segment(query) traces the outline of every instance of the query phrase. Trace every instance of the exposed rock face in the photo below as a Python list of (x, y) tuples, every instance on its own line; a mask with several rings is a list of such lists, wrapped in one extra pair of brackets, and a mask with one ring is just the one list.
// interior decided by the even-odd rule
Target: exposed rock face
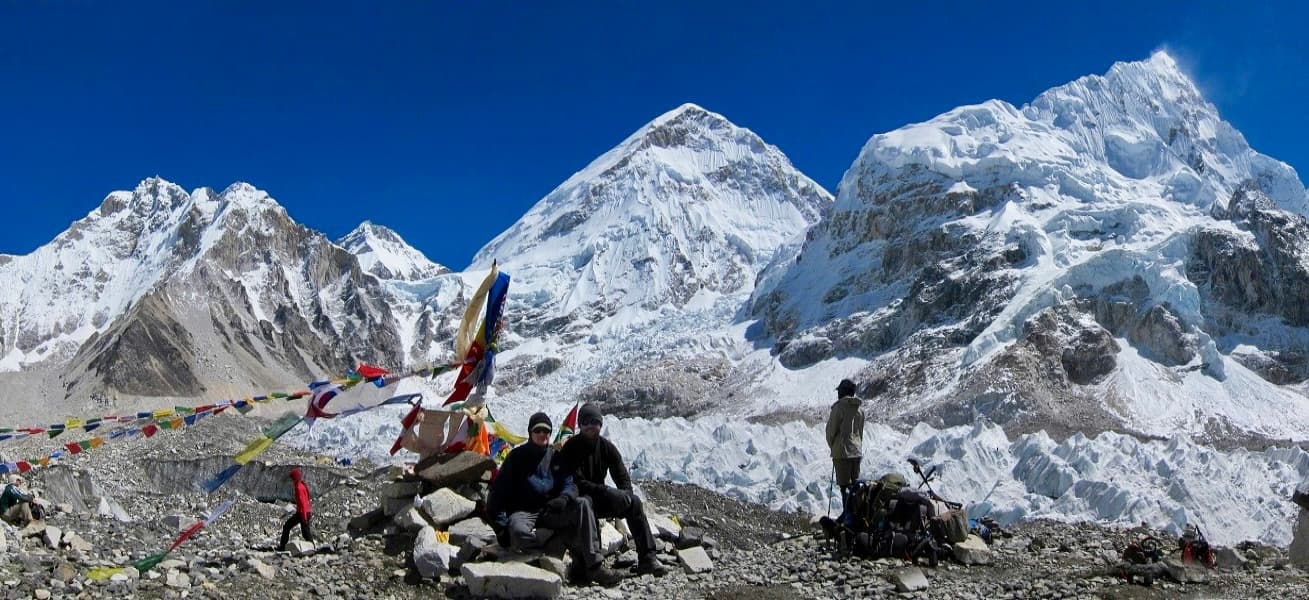
[[(1236, 228), (1209, 227), (1196, 231), (1185, 271), (1188, 279), (1198, 287), (1205, 312), (1205, 328), (1233, 358), (1270, 381), (1279, 384), (1299, 383), (1309, 378), (1309, 264), (1309, 221), (1304, 216), (1280, 210), (1266, 194), (1252, 185), (1236, 190), (1226, 208), (1215, 207), (1214, 216), (1232, 223)], [(1269, 327), (1269, 319), (1280, 321), (1281, 330)]]

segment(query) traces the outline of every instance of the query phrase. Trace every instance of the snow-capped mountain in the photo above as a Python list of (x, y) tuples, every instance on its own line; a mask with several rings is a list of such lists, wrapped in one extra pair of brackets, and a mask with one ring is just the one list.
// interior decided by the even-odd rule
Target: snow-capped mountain
[(719, 385), (730, 372), (730, 326), (752, 290), (759, 271), (786, 243), (797, 243), (832, 202), (830, 194), (796, 169), (782, 153), (754, 133), (696, 105), (686, 104), (658, 117), (560, 185), (476, 255), (469, 270), (482, 272), (495, 260), (514, 277), (509, 299), (517, 314), (504, 364), (512, 382), (564, 367), (552, 381), (552, 396), (570, 397), (582, 393), (616, 411), (632, 414), (692, 414), (731, 393)]
[[(9, 282), (0, 298), (3, 380), (31, 403), (26, 408), (80, 406), (92, 397), (186, 397), (249, 394), (251, 388), (300, 380), (362, 360), (397, 363), (402, 351), (378, 279), (364, 274), (354, 256), (317, 234), (293, 222), (274, 200), (247, 184), (235, 184), (219, 194), (205, 187), (189, 194), (174, 184), (152, 177), (130, 192), (113, 192), (99, 207), (51, 242), (27, 256), (13, 257), (0, 266), (0, 277)], [(4, 410), (21, 410), (15, 399)]]
[[(367, 361), (398, 368), (444, 359), (469, 295), (494, 259), (513, 275), (511, 329), (502, 341), (501, 382), (510, 391), (564, 366), (587, 376), (565, 380), (575, 394), (626, 367), (642, 371), (663, 361), (680, 377), (686, 374), (672, 359), (702, 351), (685, 345), (706, 323), (719, 330), (730, 324), (751, 291), (756, 274), (784, 242), (798, 240), (832, 202), (831, 197), (758, 136), (692, 104), (655, 119), (542, 200), (522, 220), (483, 249), (467, 272), (448, 273), (388, 229), (366, 222), (336, 244), (294, 222), (272, 198), (242, 183), (219, 194), (204, 188), (191, 194), (161, 179), (148, 179), (132, 192), (113, 192), (100, 208), (30, 256), (7, 258), (0, 275), (19, 281), (0, 302), (3, 378), (13, 386), (23, 385), (45, 401), (91, 397), (173, 397), (242, 395), (269, 385), (293, 385)], [(723, 357), (714, 355), (713, 371), (721, 372)]]
[(1115, 64), (1105, 76), (1089, 76), (1045, 92), (1023, 108), (996, 101), (956, 109), (929, 121), (871, 137), (843, 179), (831, 215), (812, 230), (804, 248), (765, 273), (751, 307), (776, 342), (777, 359), (794, 370), (846, 355), (870, 361), (860, 373), (867, 393), (882, 393), (886, 415), (941, 425), (970, 423), (981, 413), (1017, 431), (1089, 432), (1115, 428), (1162, 436), (1178, 431), (1201, 435), (1301, 438), (1309, 421), (1309, 403), (1297, 384), (1309, 377), (1309, 325), (1303, 308), (1309, 300), (1309, 230), (1306, 191), (1290, 166), (1254, 151), (1202, 96), (1166, 52), (1140, 62)]
[(364, 271), (384, 280), (395, 280), (410, 281), (429, 278), (449, 272), (450, 269), (430, 261), (427, 257), (404, 241), (397, 233), (388, 228), (374, 224), (370, 221), (364, 221), (355, 230), (338, 240), (336, 244), (357, 257), (361, 267)]

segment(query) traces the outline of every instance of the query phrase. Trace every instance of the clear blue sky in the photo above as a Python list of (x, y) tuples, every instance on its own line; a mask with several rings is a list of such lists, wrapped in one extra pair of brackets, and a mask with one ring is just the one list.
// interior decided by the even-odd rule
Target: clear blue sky
[(337, 238), (366, 218), (391, 227), (437, 262), (462, 270), (475, 252), (562, 181), (654, 117), (689, 100), (721, 114), (784, 150), (797, 167), (832, 191), (868, 136), (995, 97), (1020, 105), (1044, 90), (1087, 74), (1103, 74), (1114, 61), (1144, 59), (1155, 49), (1166, 47), (1255, 148), (1309, 174), (1309, 52), (1303, 39), (1309, 14), (1301, 2), (1238, 8), (1234, 2), (1035, 2), (1003, 6), (989, 1), (905, 8), (906, 3), (805, 1), (792, 3), (687, 1), (601, 2), (405, 0), (362, 2), (0, 0), (0, 205), (7, 215), (0, 253), (32, 252), (94, 208), (112, 190), (131, 189), (142, 179), (156, 174), (190, 189), (246, 181), (271, 193), (297, 221)]

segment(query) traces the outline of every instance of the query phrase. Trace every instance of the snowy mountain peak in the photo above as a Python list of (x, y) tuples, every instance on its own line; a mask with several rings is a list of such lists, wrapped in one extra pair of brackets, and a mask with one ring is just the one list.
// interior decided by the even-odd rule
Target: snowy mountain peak
[(336, 244), (357, 257), (363, 270), (381, 279), (412, 280), (424, 279), (446, 273), (449, 269), (429, 260), (418, 250), (409, 245), (394, 231), (366, 220), (350, 233), (338, 240)]
[(469, 269), (486, 269), (495, 259), (515, 274), (516, 290), (532, 289), (533, 302), (558, 301), (557, 309), (566, 313), (587, 305), (605, 316), (622, 307), (651, 311), (665, 305), (682, 306), (702, 290), (710, 296), (752, 289), (755, 276), (777, 249), (815, 223), (831, 199), (825, 190), (796, 170), (777, 148), (767, 145), (757, 135), (693, 104), (685, 104), (656, 118), (564, 182), (479, 252)]
[[(960, 107), (927, 121), (871, 137), (841, 182), (832, 214), (814, 229), (798, 259), (763, 274), (753, 307), (777, 341), (782, 364), (800, 369), (837, 356), (863, 356), (872, 361), (862, 376), (888, 388), (907, 419), (952, 424), (970, 421), (980, 412), (1014, 430), (1120, 428), (1149, 433), (1210, 430), (1214, 423), (1259, 436), (1288, 437), (1301, 426), (1264, 421), (1243, 404), (1248, 397), (1264, 398), (1270, 414), (1286, 415), (1288, 422), (1309, 423), (1303, 397), (1273, 384), (1309, 378), (1298, 358), (1309, 352), (1309, 316), (1290, 300), (1309, 278), (1301, 249), (1309, 242), (1309, 197), (1292, 168), (1252, 149), (1165, 52), (1143, 61), (1114, 64), (1105, 75), (1086, 76), (1046, 91), (1021, 108), (996, 100)], [(1075, 415), (1059, 401), (1085, 393)], [(1173, 384), (1145, 384), (1172, 377), (1171, 368), (1183, 373)]]

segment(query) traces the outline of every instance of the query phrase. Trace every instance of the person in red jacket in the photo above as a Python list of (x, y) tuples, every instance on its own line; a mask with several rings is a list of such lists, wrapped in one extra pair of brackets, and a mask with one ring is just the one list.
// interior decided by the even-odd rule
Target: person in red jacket
[(298, 524), (301, 526), (301, 532), (306, 541), (315, 542), (310, 529), (311, 507), (309, 490), (302, 480), (302, 474), (299, 468), (293, 468), (290, 472), (290, 478), (293, 482), (296, 511), (284, 524), (280, 541), (279, 550), (285, 550), (291, 530)]

